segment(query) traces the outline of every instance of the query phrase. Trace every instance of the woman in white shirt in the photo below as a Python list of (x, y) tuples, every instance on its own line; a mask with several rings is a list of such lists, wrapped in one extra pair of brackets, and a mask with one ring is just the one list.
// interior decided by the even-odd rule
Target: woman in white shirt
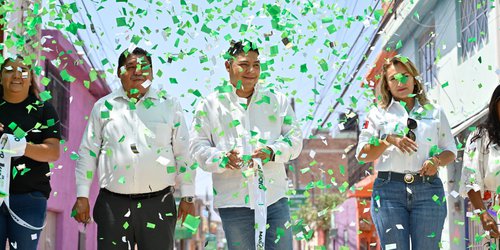
[[(478, 129), (470, 134), (468, 138), (464, 155), (460, 192), (462, 196), (468, 197), (479, 216), (484, 230), (492, 237), (499, 238), (499, 233), (497, 223), (488, 211), (495, 213), (500, 212), (490, 210), (498, 201), (498, 195), (497, 191), (500, 185), (500, 176), (498, 175), (500, 170), (500, 86), (497, 86), (492, 96), (489, 106), (489, 111), (487, 119)], [(487, 204), (482, 203), (484, 199)]]
[(377, 160), (375, 168), (378, 172), (373, 189), (371, 208), (371, 212), (380, 240), (382, 249), (410, 249), (410, 243), (412, 249), (439, 249), (441, 234), (446, 214), (446, 203), (442, 181), (437, 175), (440, 166), (445, 166), (454, 160), (456, 155), (456, 148), (448, 121), (444, 113), (440, 108), (430, 104), (424, 92), (422, 83), (418, 80), (419, 74), (413, 63), (403, 56), (396, 56), (388, 61), (383, 67), (377, 96), (378, 102), (368, 114), (359, 138), (356, 156), (360, 162), (371, 162)]

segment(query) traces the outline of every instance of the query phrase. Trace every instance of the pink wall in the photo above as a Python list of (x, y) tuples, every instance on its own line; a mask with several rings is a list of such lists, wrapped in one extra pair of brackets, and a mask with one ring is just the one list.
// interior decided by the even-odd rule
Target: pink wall
[[(89, 80), (89, 74), (90, 68), (87, 63), (75, 65), (75, 61), (79, 60), (76, 50), (72, 44), (64, 38), (60, 32), (55, 30), (43, 30), (42, 36), (52, 36), (53, 38), (46, 41), (45, 46), (50, 47), (54, 51), (42, 53), (50, 60), (57, 58), (60, 52), (71, 50), (73, 54), (62, 56), (58, 58), (62, 61), (60, 69), (66, 69), (70, 75), (77, 79), (69, 85), (72, 99), (69, 110), (69, 131), (68, 139), (63, 146), (68, 148), (65, 152), (62, 152), (60, 159), (56, 162), (51, 179), (52, 192), (48, 204), (48, 210), (57, 213), (56, 237), (56, 249), (64, 250), (71, 249), (78, 249), (78, 224), (74, 219), (70, 217), (72, 207), (76, 199), (75, 174), (75, 162), (69, 158), (72, 152), (77, 152), (83, 132), (87, 123), (85, 117), (89, 115), (95, 101), (110, 92), (105, 82), (99, 79), (92, 83), (90, 91), (84, 87), (83, 80)], [(87, 227), (86, 240), (86, 249), (97, 249), (96, 224), (91, 224)], [(97, 184), (94, 183), (90, 194), (91, 206), (93, 206), (98, 190)], [(56, 40), (57, 44), (52, 44), (52, 40)], [(41, 62), (44, 67), (45, 62)]]
[[(351, 249), (358, 249), (358, 228), (357, 201), (354, 197), (348, 199), (338, 207), (335, 209), (339, 209), (342, 211), (335, 212), (335, 223), (338, 230), (337, 232), (337, 236), (335, 239), (334, 250), (340, 249), (341, 246), (347, 246)], [(347, 236), (347, 241), (346, 243), (345, 236)]]

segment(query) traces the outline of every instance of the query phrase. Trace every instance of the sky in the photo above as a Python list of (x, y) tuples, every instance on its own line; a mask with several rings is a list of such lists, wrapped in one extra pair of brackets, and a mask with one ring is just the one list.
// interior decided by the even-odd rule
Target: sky
[[(341, 103), (326, 123), (334, 135), (342, 129), (337, 120), (338, 114), (350, 108), (363, 114), (369, 100), (366, 96), (368, 91), (361, 87), (363, 79), (371, 65), (363, 65), (359, 72), (354, 71), (368, 48), (375, 52), (382, 48), (370, 48), (370, 42), (377, 30), (380, 18), (381, 1), (353, 0), (323, 1), (235, 1), (207, 0), (203, 1), (109, 0), (44, 0), (44, 7), (56, 11), (57, 15), (43, 15), (44, 27), (50, 29), (57, 23), (64, 23), (66, 27), (70, 26), (70, 20), (74, 24), (84, 24), (72, 34), (67, 30), (63, 31), (72, 42), (83, 41), (84, 46), (77, 46), (78, 52), (85, 55), (93, 67), (107, 72), (107, 82), (114, 89), (120, 87), (115, 71), (118, 56), (123, 50), (139, 46), (149, 51), (153, 55), (154, 88), (163, 88), (171, 95), (178, 98), (185, 111), (185, 119), (190, 125), (194, 108), (201, 98), (211, 92), (214, 88), (228, 79), (222, 56), (229, 46), (229, 40), (246, 39), (257, 42), (263, 67), (261, 73), (267, 77), (261, 80), (262, 84), (275, 84), (277, 89), (295, 100), (296, 115), (301, 121), (305, 137), (309, 137), (311, 130), (321, 124), (336, 102)], [(204, 195), (207, 190), (211, 190), (210, 175), (199, 170), (196, 182), (208, 185), (198, 185), (197, 195)], [(346, 94), (342, 99), (339, 95), (346, 89)], [(169, 57), (173, 59), (172, 63), (167, 62)]]

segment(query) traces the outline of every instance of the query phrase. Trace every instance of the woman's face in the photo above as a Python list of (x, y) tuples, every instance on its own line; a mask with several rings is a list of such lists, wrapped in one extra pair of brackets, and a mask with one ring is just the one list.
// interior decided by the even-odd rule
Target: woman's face
[(31, 75), (30, 68), (22, 63), (22, 60), (18, 58), (14, 61), (8, 59), (0, 73), (2, 87), (3, 85), (4, 96), (17, 95), (28, 96), (29, 90), (31, 83)]
[(394, 99), (398, 101), (410, 98), (409, 95), (413, 93), (415, 85), (414, 78), (403, 65), (399, 64), (391, 64), (387, 69), (386, 74), (388, 85), (389, 90), (391, 93)]

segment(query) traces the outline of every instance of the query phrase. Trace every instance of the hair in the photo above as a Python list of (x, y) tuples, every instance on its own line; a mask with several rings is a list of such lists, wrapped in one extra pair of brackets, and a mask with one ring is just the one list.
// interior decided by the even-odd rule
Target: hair
[(484, 122), (480, 124), (475, 135), (472, 137), (471, 142), (473, 142), (478, 139), (483, 137), (486, 130), (488, 134), (489, 142), (487, 146), (491, 143), (494, 143), (500, 145), (500, 120), (498, 116), (498, 111), (497, 104), (500, 100), (500, 84), (495, 89), (490, 100), (489, 105), (489, 109), (488, 113), (487, 118)]
[(228, 60), (233, 60), (233, 58), (243, 53), (247, 54), (249, 51), (253, 51), (259, 55), (259, 51), (256, 44), (246, 40), (244, 41), (236, 41), (232, 40), (229, 48), (227, 51), (226, 55), (228, 56)]
[(419, 79), (419, 73), (415, 65), (408, 59), (404, 60), (407, 62), (403, 62), (403, 57), (399, 56), (395, 56), (387, 61), (382, 68), (382, 74), (378, 86), (378, 90), (380, 97), (378, 101), (379, 105), (384, 109), (388, 107), (391, 102), (393, 97), (389, 89), (387, 75), (387, 71), (390, 66), (395, 65), (401, 65), (405, 67), (409, 74), (413, 77), (415, 85), (414, 88), (413, 93), (421, 105), (429, 103), (424, 90), (423, 85)]
[(153, 68), (151, 54), (145, 50), (139, 47), (136, 47), (131, 53), (127, 50), (129, 49), (124, 50), (120, 55), (118, 61), (117, 74), (119, 78), (120, 76), (120, 69), (125, 63), (127, 59), (130, 54), (137, 55), (141, 55), (146, 57), (149, 62), (151, 66), (151, 70)]
[[(30, 67), (30, 70), (31, 84), (29, 88), (29, 93), (27, 94), (34, 96), (38, 99), (39, 99), (39, 95), (40, 91), (38, 87), (38, 85), (36, 81), (34, 71), (32, 67)], [(24, 60), (24, 57), (20, 55), (16, 55), (16, 57), (14, 58), (9, 58), (4, 61), (0, 66), (0, 78), (2, 74), (2, 73), (8, 62), (9, 61), (14, 61), (18, 59), (23, 60)], [(3, 97), (4, 93), (3, 86), (4, 85), (0, 84), (0, 97)]]

